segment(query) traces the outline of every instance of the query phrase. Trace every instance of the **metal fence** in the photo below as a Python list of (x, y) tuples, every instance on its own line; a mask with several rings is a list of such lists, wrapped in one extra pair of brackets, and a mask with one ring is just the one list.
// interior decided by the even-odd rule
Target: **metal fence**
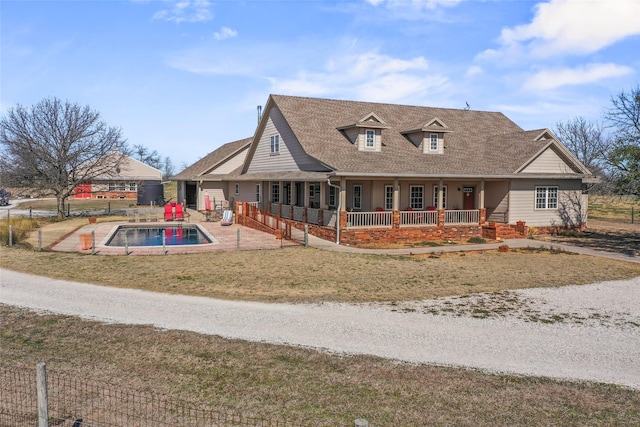
[[(270, 427), (319, 426), (324, 424), (315, 421), (297, 420), (267, 419), (246, 414), (240, 414), (230, 410), (222, 410), (162, 396), (128, 390), (110, 384), (93, 382), (52, 371), (46, 371), (44, 364), (39, 364), (37, 369), (21, 368), (0, 368), (0, 427), (44, 426), (81, 427), (118, 427), (125, 426), (148, 427), (220, 427), (224, 426), (237, 427)], [(367, 420), (359, 419), (355, 421), (355, 426), (368, 426)]]

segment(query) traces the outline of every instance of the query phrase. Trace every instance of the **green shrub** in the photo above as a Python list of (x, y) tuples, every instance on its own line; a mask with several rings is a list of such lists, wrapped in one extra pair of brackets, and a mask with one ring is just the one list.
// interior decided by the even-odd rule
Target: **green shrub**
[(13, 245), (24, 243), (30, 232), (38, 228), (39, 224), (38, 220), (27, 218), (11, 218), (10, 220), (6, 219), (0, 220), (0, 245), (9, 246), (9, 231), (11, 227), (11, 234), (12, 232), (11, 240)]

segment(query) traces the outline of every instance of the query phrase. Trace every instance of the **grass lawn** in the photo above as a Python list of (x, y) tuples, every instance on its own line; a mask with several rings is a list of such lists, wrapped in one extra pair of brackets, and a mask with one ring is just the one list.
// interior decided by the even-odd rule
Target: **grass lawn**
[[(50, 369), (132, 390), (151, 391), (269, 418), (311, 419), (324, 426), (353, 425), (353, 420), (362, 416), (377, 426), (411, 426), (434, 425), (483, 426), (495, 425), (526, 426), (638, 425), (640, 421), (640, 391), (613, 386), (491, 374), (465, 369), (404, 364), (373, 357), (327, 354), (313, 350), (241, 341), (180, 331), (166, 331), (146, 326), (110, 325), (63, 316), (38, 314), (0, 304), (0, 366), (32, 366), (44, 360)], [(307, 248), (146, 257), (94, 256), (71, 253), (53, 253), (1, 247), (0, 267), (104, 285), (137, 288), (163, 292), (271, 302), (368, 301), (399, 301), (530, 287), (588, 283), (639, 276), (640, 265), (584, 256), (533, 250), (422, 256), (388, 256), (336, 253)], [(51, 224), (46, 236), (62, 235), (77, 226), (66, 222)]]

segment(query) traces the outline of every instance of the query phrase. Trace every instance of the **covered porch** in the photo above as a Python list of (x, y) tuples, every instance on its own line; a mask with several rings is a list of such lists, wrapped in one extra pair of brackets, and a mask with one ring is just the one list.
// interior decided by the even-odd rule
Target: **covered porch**
[[(296, 228), (307, 228), (311, 234), (343, 244), (353, 244), (435, 240), (457, 240), (486, 235), (492, 238), (501, 232), (495, 232), (496, 227), (503, 231), (515, 229), (515, 226), (492, 224), (507, 222), (509, 181), (422, 179), (390, 179), (333, 177), (325, 181), (265, 181), (261, 183), (263, 201), (243, 202), (236, 203), (238, 215), (259, 223), (263, 226), (276, 220)], [(491, 227), (495, 230), (487, 233), (482, 229)], [(491, 201), (492, 207), (486, 208), (486, 201)], [(489, 219), (487, 214), (494, 215), (495, 219)]]

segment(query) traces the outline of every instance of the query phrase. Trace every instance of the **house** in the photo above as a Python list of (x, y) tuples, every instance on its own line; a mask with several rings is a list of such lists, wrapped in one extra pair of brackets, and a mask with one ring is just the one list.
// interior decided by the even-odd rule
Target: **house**
[(491, 238), (526, 236), (528, 225), (542, 231), (559, 226), (582, 226), (586, 220), (587, 198), (584, 189), (594, 177), (557, 139), (548, 129), (523, 130), (503, 113), (275, 95), (270, 95), (254, 137), (245, 141), (248, 145), (242, 166), (219, 179), (227, 183), (235, 198), (238, 222), (264, 228), (271, 217), (278, 219), (276, 227), (301, 227), (306, 224), (311, 233), (341, 243), (356, 244), (367, 242), (441, 240), (483, 236)]
[(124, 156), (120, 166), (111, 173), (107, 173), (94, 177), (90, 182), (86, 182), (77, 186), (74, 190), (72, 197), (78, 199), (100, 198), (113, 199), (130, 199), (137, 200), (138, 190), (143, 184), (160, 184), (162, 179), (162, 172), (155, 168), (128, 156)]

